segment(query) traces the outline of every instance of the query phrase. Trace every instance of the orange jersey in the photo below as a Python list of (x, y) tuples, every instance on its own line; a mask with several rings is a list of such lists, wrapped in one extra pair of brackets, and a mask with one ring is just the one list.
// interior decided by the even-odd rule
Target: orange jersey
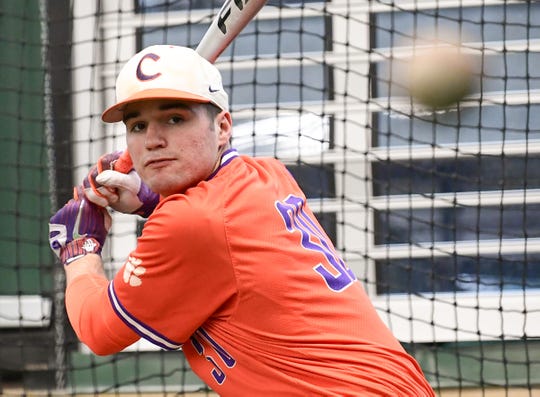
[[(111, 283), (97, 288), (95, 303), (102, 313), (99, 319), (93, 319), (95, 337), (87, 336), (88, 346), (108, 339), (111, 350), (126, 332), (126, 325), (137, 334), (166, 349), (182, 349), (194, 372), (219, 394), (225, 396), (347, 396), (434, 396), (415, 359), (408, 355), (380, 319), (359, 282), (337, 253), (306, 203), (306, 198), (285, 167), (276, 160), (240, 156), (232, 149), (223, 156), (221, 166), (209, 179), (186, 191), (163, 199), (146, 223), (136, 248)], [(125, 343), (134, 341), (132, 335), (124, 337)]]

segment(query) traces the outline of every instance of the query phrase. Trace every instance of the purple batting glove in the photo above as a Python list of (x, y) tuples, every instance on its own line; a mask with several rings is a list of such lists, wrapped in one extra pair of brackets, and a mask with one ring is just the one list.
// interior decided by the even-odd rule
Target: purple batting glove
[(59, 258), (64, 265), (68, 265), (73, 261), (89, 253), (93, 253), (100, 254), (108, 232), (111, 225), (111, 218), (106, 209), (95, 205), (84, 199), (78, 200), (72, 199), (51, 218), (49, 225), (49, 240), (51, 248)]
[(95, 165), (91, 167), (87, 175), (83, 180), (81, 185), (79, 188), (79, 197), (84, 197), (80, 194), (82, 189), (82, 191), (88, 200), (102, 207), (106, 207), (118, 201), (118, 195), (116, 191), (100, 184), (96, 181), (96, 177), (105, 170), (109, 170), (113, 169), (114, 163), (119, 159), (122, 154), (121, 150), (114, 152), (103, 155), (99, 158)]

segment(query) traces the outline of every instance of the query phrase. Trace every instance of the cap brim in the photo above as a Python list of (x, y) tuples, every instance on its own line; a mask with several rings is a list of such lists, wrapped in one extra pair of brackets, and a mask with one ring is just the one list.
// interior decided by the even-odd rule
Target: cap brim
[(169, 99), (183, 100), (204, 103), (213, 102), (208, 98), (183, 91), (170, 89), (147, 89), (149, 90), (140, 91), (124, 100), (119, 102), (105, 110), (102, 114), (101, 118), (105, 122), (111, 123), (115, 122), (122, 121), (124, 117), (124, 109), (126, 105), (135, 102), (150, 100)]

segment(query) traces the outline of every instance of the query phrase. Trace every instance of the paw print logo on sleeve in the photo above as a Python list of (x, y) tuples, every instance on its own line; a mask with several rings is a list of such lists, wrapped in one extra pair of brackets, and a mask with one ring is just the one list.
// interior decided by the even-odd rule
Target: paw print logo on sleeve
[(129, 256), (124, 268), (123, 277), (123, 281), (133, 287), (141, 286), (142, 282), (140, 277), (146, 272), (145, 268), (141, 266), (142, 260)]

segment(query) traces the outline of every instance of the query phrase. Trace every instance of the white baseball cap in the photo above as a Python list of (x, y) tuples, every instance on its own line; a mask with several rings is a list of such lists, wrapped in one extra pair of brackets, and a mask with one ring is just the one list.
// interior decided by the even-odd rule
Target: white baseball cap
[(146, 48), (135, 55), (124, 66), (116, 79), (116, 97), (117, 103), (104, 111), (101, 118), (105, 122), (116, 122), (122, 120), (125, 106), (130, 103), (138, 101), (160, 99), (174, 99), (205, 103), (212, 103), (225, 111), (229, 111), (228, 96), (223, 87), (221, 75), (218, 69), (191, 48), (169, 45), (155, 45)]

